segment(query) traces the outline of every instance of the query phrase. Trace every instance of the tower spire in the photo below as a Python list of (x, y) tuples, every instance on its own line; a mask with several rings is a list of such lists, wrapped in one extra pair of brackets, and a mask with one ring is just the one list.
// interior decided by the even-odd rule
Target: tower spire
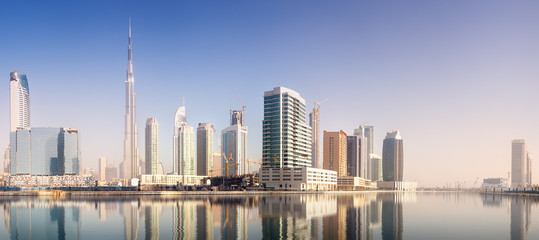
[(132, 82), (134, 81), (133, 74), (132, 55), (132, 48), (131, 29), (131, 18), (129, 18), (129, 23), (128, 42), (128, 57), (127, 76), (127, 82)]

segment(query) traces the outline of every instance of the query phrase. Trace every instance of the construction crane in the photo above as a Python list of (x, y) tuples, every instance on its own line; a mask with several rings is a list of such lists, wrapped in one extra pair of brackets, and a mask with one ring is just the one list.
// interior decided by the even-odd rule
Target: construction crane
[(247, 106), (243, 104), (238, 96), (234, 90), (233, 92), (238, 101), (242, 107), (242, 112), (246, 111), (245, 110), (246, 107), (247, 109)]
[(320, 102), (318, 101), (310, 100), (314, 103), (315, 107), (315, 108), (319, 109), (321, 105), (327, 102), (328, 101), (327, 97), (326, 99)]
[(472, 190), (474, 190), (477, 182), (479, 178), (477, 177), (472, 188)]
[(229, 163), (232, 159), (232, 152), (231, 150), (228, 156), (224, 153), (224, 151), (222, 145), (217, 137), (217, 135), (215, 131), (214, 130), (214, 135), (215, 139), (217, 139), (220, 149), (221, 153), (221, 157), (224, 157), (225, 159), (225, 168), (217, 169), (213, 169), (213, 166), (211, 170), (210, 170), (212, 178), (214, 176), (214, 172), (217, 171), (221, 171), (225, 170), (226, 174), (225, 176), (228, 177), (229, 173), (229, 169), (230, 167), (239, 165), (239, 163), (233, 164), (229, 164)]
[(247, 162), (248, 166), (247, 167), (248, 170), (245, 172), (248, 173), (251, 168), (251, 164), (250, 166), (251, 163), (257, 164), (261, 166), (262, 166), (262, 158), (260, 162), (258, 162), (248, 159), (242, 159), (242, 161)]
[(209, 170), (212, 172), (211, 178), (212, 177), (214, 177), (214, 172), (217, 171), (221, 171), (225, 170), (226, 172), (226, 176), (228, 177), (229, 168), (233, 166), (235, 166), (239, 165), (238, 163), (234, 164), (228, 164), (228, 160), (226, 166), (226, 168), (216, 169)]

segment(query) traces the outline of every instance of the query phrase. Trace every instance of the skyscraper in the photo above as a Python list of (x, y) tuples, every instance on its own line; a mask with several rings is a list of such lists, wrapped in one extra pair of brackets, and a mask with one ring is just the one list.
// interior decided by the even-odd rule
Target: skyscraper
[(213, 145), (214, 133), (215, 131), (213, 125), (206, 123), (199, 123), (197, 130), (197, 175), (202, 176), (210, 176), (212, 172), (210, 172), (213, 168)]
[(370, 154), (369, 159), (369, 160), (371, 164), (371, 179), (373, 182), (376, 181), (383, 181), (382, 161), (382, 157), (378, 155), (374, 154)]
[(80, 168), (80, 149), (78, 135), (78, 130), (71, 128), (34, 128), (30, 129), (20, 129), (13, 133), (11, 137), (11, 175), (74, 175), (79, 174)]
[(511, 175), (511, 187), (514, 188), (520, 187), (524, 187), (528, 185), (528, 179), (529, 171), (528, 167), (527, 154), (526, 141), (523, 139), (516, 139), (512, 141), (512, 152)]
[(145, 174), (156, 175), (158, 174), (159, 163), (159, 124), (155, 118), (148, 118), (146, 123), (145, 134)]
[(11, 72), (10, 75), (10, 132), (14, 132), (18, 129), (30, 129), (30, 100), (29, 87), (27, 79), (26, 74), (19, 72)]
[(244, 120), (244, 111), (242, 110), (232, 110), (231, 113), (231, 125), (239, 124), (241, 125), (245, 125)]
[(11, 166), (10, 159), (11, 152), (9, 144), (8, 146), (5, 150), (4, 157), (4, 173), (10, 173)]
[(106, 157), (100, 157), (99, 160), (99, 181), (105, 181), (106, 179), (106, 173), (107, 161)]
[(382, 158), (383, 170), (383, 181), (403, 181), (403, 141), (398, 130), (392, 132), (388, 132), (383, 142), (383, 154)]
[(319, 141), (320, 143), (319, 137), (320, 131), (319, 127), (320, 117), (319, 106), (316, 107), (312, 109), (314, 110), (309, 114), (309, 124), (312, 130), (311, 147), (311, 151), (312, 167), (317, 168), (323, 168), (323, 165), (321, 160), (320, 159), (320, 151), (319, 153), (320, 146)]
[[(357, 136), (361, 136), (365, 139), (366, 143), (362, 146), (364, 146), (364, 151), (362, 156), (366, 156), (366, 158), (369, 158), (370, 154), (373, 154), (373, 145), (374, 131), (374, 127), (372, 126), (368, 126), (360, 125), (359, 128), (355, 129), (353, 134)], [(366, 173), (365, 178), (370, 179), (372, 179), (372, 166), (370, 160), (371, 159), (366, 159), (365, 163)]]
[[(244, 114), (243, 110), (236, 110), (231, 112), (231, 119), (230, 126), (222, 130), (221, 136), (222, 138), (221, 144), (223, 153), (221, 166), (226, 167), (227, 158), (230, 158), (229, 163), (230, 167), (229, 168), (229, 175), (240, 175), (248, 173), (248, 168), (247, 170), (248, 163), (242, 160), (247, 159), (247, 148), (248, 128), (244, 124)], [(226, 176), (226, 171), (222, 174)]]
[(196, 175), (195, 147), (195, 139), (194, 135), (193, 128), (187, 124), (186, 119), (185, 109), (185, 105), (178, 108), (175, 114), (175, 121), (174, 138), (173, 140), (174, 144), (174, 160), (175, 170), (176, 174), (183, 175)]
[(367, 163), (368, 159), (367, 150), (367, 141), (365, 137), (360, 135), (353, 135), (351, 136), (347, 136), (347, 171), (349, 176), (367, 178)]
[(342, 130), (338, 132), (330, 132), (324, 131), (323, 135), (324, 139), (323, 143), (324, 165), (324, 169), (335, 171), (337, 172), (337, 176), (340, 177), (348, 176), (347, 167), (347, 135)]
[(311, 127), (306, 124), (305, 113), (305, 101), (296, 91), (283, 87), (275, 87), (273, 90), (264, 92), (264, 109), (263, 132), (263, 168), (279, 168), (308, 167), (312, 167), (311, 156)]
[(527, 177), (527, 181), (528, 185), (532, 185), (533, 184), (532, 181), (532, 164), (533, 158), (532, 154), (528, 152), (527, 155), (527, 170), (528, 168)]
[(131, 24), (129, 24), (128, 47), (128, 58), (126, 87), (126, 103), (125, 126), (124, 155), (124, 160), (122, 164), (121, 174), (121, 178), (130, 179), (136, 177), (139, 169), (138, 164), (139, 160), (138, 137), (136, 118), (136, 109), (134, 87), (134, 80), (132, 58)]

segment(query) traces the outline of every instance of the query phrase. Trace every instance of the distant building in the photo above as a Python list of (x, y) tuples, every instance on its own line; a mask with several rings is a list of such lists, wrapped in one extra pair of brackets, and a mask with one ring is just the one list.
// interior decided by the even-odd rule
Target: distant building
[(148, 118), (146, 123), (145, 132), (145, 174), (157, 175), (159, 171), (159, 125), (155, 118)]
[(311, 151), (312, 167), (315, 168), (323, 168), (323, 163), (321, 159), (320, 152), (320, 138), (319, 140), (320, 130), (319, 125), (320, 119), (320, 115), (319, 106), (315, 106), (312, 111), (309, 115), (309, 124), (311, 128), (312, 132), (311, 147)]
[(141, 185), (175, 185), (179, 184), (181, 185), (188, 186), (203, 185), (202, 180), (208, 176), (186, 175), (141, 175)]
[(219, 152), (214, 152), (213, 155), (213, 171), (207, 176), (222, 176), (222, 172), (223, 171), (219, 170), (223, 168), (222, 164), (222, 160), (221, 153)]
[(99, 181), (105, 181), (106, 179), (106, 174), (107, 158), (105, 157), (100, 157), (99, 160)]
[(514, 188), (520, 187), (524, 187), (530, 184), (529, 179), (530, 181), (530, 169), (527, 167), (530, 165), (528, 161), (528, 155), (526, 145), (526, 141), (523, 139), (517, 139), (512, 141), (512, 151), (511, 174), (511, 187)]
[(371, 167), (371, 181), (375, 182), (376, 181), (383, 181), (382, 161), (382, 157), (378, 155), (374, 154), (370, 154), (369, 159), (370, 159)]
[(242, 110), (235, 110), (231, 111), (231, 125), (236, 125), (236, 124), (240, 125), (245, 126), (244, 117), (244, 111)]
[(187, 124), (185, 110), (185, 104), (184, 106), (179, 107), (175, 114), (174, 145), (174, 166), (176, 174), (181, 175), (196, 175), (195, 147), (195, 138), (193, 128)]
[(340, 190), (352, 191), (369, 189), (372, 188), (370, 180), (359, 177), (350, 176), (346, 176), (344, 177), (339, 177), (337, 180), (337, 188)]
[(509, 188), (508, 179), (506, 178), (486, 178), (488, 179), (484, 179), (481, 188), (485, 189), (494, 188), (501, 188), (505, 189)]
[(197, 175), (203, 176), (207, 176), (211, 175), (211, 171), (213, 168), (213, 157), (214, 135), (215, 131), (214, 126), (208, 123), (199, 123), (197, 130)]
[(10, 154), (11, 150), (9, 144), (6, 148), (4, 155), (4, 173), (10, 173), (10, 164), (11, 166), (10, 159)]
[[(364, 137), (366, 141), (366, 142), (365, 148), (367, 159), (369, 155), (374, 153), (373, 150), (374, 129), (374, 127), (372, 126), (368, 126), (360, 125), (359, 128), (355, 129), (354, 131), (354, 135)], [(371, 168), (371, 163), (368, 159), (365, 163), (367, 171), (366, 174), (366, 178), (368, 179), (372, 179), (371, 172), (372, 166)]]
[(25, 73), (17, 72), (11, 72), (10, 75), (10, 132), (14, 132), (19, 129), (30, 129), (30, 98), (28, 81)]
[(367, 169), (367, 163), (369, 159), (367, 153), (367, 141), (365, 137), (360, 135), (352, 135), (347, 137), (347, 170), (348, 176), (356, 177), (367, 178), (367, 173), (369, 172)]
[(403, 181), (403, 145), (403, 141), (398, 130), (392, 132), (388, 132), (383, 142), (383, 154), (382, 158), (383, 170), (383, 181)]
[(533, 175), (532, 168), (533, 170), (532, 165), (533, 157), (531, 153), (528, 152), (527, 155), (527, 170), (528, 168), (527, 177), (527, 181), (528, 185), (532, 185), (533, 184), (532, 177)]
[(118, 168), (113, 165), (107, 165), (105, 169), (105, 179), (106, 181), (110, 181), (118, 178)]
[(78, 135), (78, 130), (70, 128), (34, 128), (30, 129), (20, 129), (12, 132), (10, 137), (11, 147), (11, 175), (74, 175), (80, 173), (80, 149)]
[(330, 170), (337, 171), (337, 176), (340, 177), (348, 176), (347, 171), (347, 135), (342, 130), (338, 132), (330, 132), (324, 131), (323, 151), (324, 153), (324, 169)]
[(247, 157), (248, 134), (248, 130), (247, 126), (242, 125), (239, 123), (243, 122), (243, 114), (236, 113), (231, 119), (231, 125), (228, 127), (222, 130), (221, 136), (223, 141), (221, 141), (223, 154), (222, 158), (221, 165), (224, 168), (226, 165), (227, 158), (230, 158), (229, 163), (229, 175), (242, 175), (248, 173), (247, 165), (245, 161), (244, 161)]

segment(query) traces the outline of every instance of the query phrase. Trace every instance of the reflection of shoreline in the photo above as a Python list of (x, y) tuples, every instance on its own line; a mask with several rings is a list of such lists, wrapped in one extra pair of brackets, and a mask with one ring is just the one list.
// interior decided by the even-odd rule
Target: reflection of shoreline
[[(46, 236), (55, 239), (77, 239), (79, 234), (83, 234), (82, 238), (88, 238), (88, 226), (115, 224), (114, 228), (110, 230), (115, 239), (211, 239), (215, 238), (236, 239), (285, 239), (289, 238), (306, 239), (401, 239), (414, 230), (407, 233), (404, 222), (409, 225), (414, 221), (406, 217), (407, 213), (419, 205), (407, 205), (416, 202), (423, 203), (425, 198), (459, 203), (471, 201), (465, 196), (473, 196), (473, 203), (485, 207), (507, 208), (511, 223), (505, 226), (505, 231), (510, 232), (512, 239), (526, 239), (531, 225), (530, 211), (539, 205), (539, 197), (509, 197), (501, 195), (479, 195), (447, 193), (383, 192), (384, 193), (358, 192), (357, 193), (321, 194), (205, 195), (139, 195), (112, 197), (82, 196), (61, 198), (41, 197), (10, 197), (0, 198), (4, 211), (4, 223), (8, 238), (36, 239), (42, 229), (47, 228), (53, 230)], [(93, 235), (102, 235), (107, 233), (97, 232)]]

